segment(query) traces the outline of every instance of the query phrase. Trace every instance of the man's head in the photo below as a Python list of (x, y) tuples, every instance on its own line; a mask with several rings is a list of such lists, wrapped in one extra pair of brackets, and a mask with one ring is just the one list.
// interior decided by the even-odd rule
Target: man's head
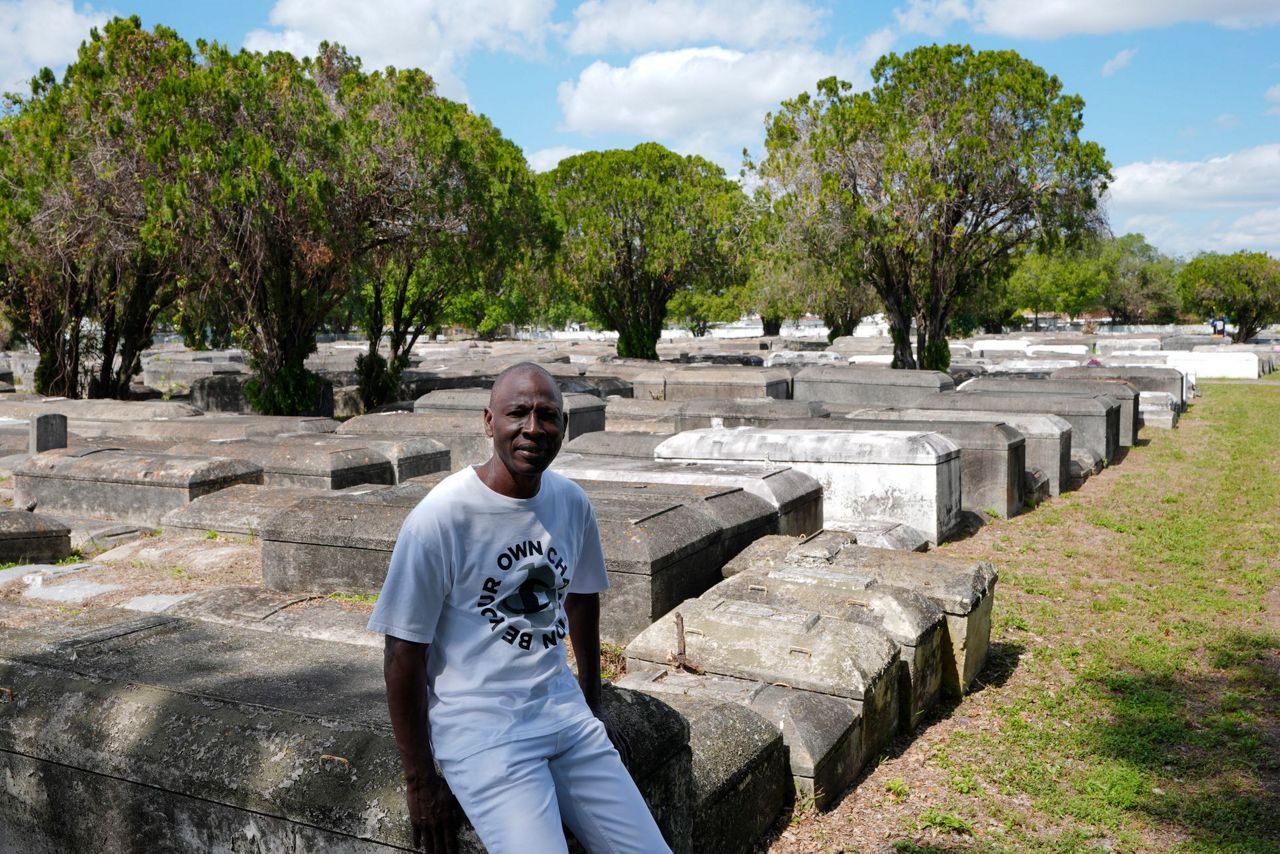
[(513, 483), (532, 483), (535, 488), (542, 472), (546, 470), (560, 450), (564, 435), (566, 422), (562, 396), (554, 379), (545, 369), (533, 363), (525, 362), (506, 368), (496, 378), (484, 416), (485, 434), (493, 438), (493, 458), (509, 475)]

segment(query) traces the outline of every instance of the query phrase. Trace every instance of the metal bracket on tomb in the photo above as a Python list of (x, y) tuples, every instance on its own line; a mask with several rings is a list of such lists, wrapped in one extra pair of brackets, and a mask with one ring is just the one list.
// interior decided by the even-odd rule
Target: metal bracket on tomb
[(110, 451), (121, 451), (126, 449), (113, 447), (87, 447), (68, 451), (62, 455), (63, 457), (78, 458), (83, 458), (98, 453)]

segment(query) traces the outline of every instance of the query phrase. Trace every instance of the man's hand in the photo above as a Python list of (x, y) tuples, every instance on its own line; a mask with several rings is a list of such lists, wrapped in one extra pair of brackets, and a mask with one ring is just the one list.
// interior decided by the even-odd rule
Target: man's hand
[(415, 848), (422, 847), (430, 854), (456, 854), (460, 812), (456, 799), (444, 778), (434, 773), (421, 780), (415, 779), (407, 780), (407, 804), (412, 830), (412, 841)]

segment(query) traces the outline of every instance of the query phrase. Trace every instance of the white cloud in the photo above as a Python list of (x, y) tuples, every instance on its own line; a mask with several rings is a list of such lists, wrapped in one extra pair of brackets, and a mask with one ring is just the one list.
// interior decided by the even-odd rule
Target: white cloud
[(1111, 204), (1116, 210), (1149, 211), (1198, 209), (1258, 205), (1280, 199), (1280, 144), (1268, 144), (1198, 161), (1154, 161), (1133, 163), (1114, 169), (1115, 180), (1110, 189)]
[(1232, 113), (1222, 113), (1214, 118), (1214, 123), (1218, 128), (1229, 130), (1240, 126), (1241, 122), (1238, 116)]
[(1101, 77), (1109, 77), (1121, 70), (1128, 67), (1138, 52), (1136, 48), (1126, 48), (1118, 52), (1104, 63), (1101, 69)]
[(1264, 94), (1264, 98), (1269, 105), (1267, 112), (1268, 115), (1280, 115), (1280, 83), (1267, 89)]
[(921, 33), (929, 36), (940, 37), (953, 22), (972, 20), (973, 12), (967, 0), (909, 0), (905, 7), (895, 10), (894, 14), (900, 28), (905, 32)]
[(958, 20), (971, 21), (977, 30), (1017, 38), (1051, 39), (1073, 34), (1104, 34), (1167, 26), (1187, 22), (1206, 22), (1226, 27), (1239, 28), (1280, 23), (1280, 4), (1273, 0), (1035, 0), (909, 0), (907, 9), (898, 16), (904, 26), (910, 21), (912, 30), (938, 36), (950, 22)]
[(743, 147), (759, 143), (764, 115), (785, 100), (814, 89), (817, 80), (834, 74), (863, 86), (872, 53), (877, 57), (890, 36), (874, 34), (857, 54), (828, 54), (808, 48), (746, 52), (719, 47), (692, 48), (643, 54), (620, 68), (598, 60), (583, 70), (576, 81), (561, 82), (558, 93), (566, 130), (584, 133), (621, 133), (656, 139), (686, 153), (699, 153), (736, 173)]
[(87, 39), (91, 28), (104, 24), (111, 16), (83, 4), (79, 10), (71, 0), (14, 0), (14, 2), (0, 2), (0, 91), (12, 91), (28, 95), (30, 78), (42, 67), (60, 67), (74, 60), (80, 43)]
[(527, 161), (534, 172), (546, 172), (556, 167), (560, 161), (568, 157), (583, 153), (583, 149), (565, 146), (553, 146), (532, 152), (526, 156)]
[(1200, 251), (1229, 251), (1253, 249), (1280, 255), (1280, 210), (1274, 203), (1280, 196), (1280, 144), (1269, 144), (1197, 161), (1155, 161), (1134, 163), (1118, 167), (1108, 197), (1113, 229), (1118, 233), (1140, 231), (1163, 250), (1189, 256)]
[(278, 0), (268, 16), (273, 29), (258, 29), (246, 34), (244, 45), (251, 50), (285, 50), (298, 54), (312, 54), (322, 40), (338, 42), (363, 59), (367, 68), (390, 66), (423, 68), (434, 76), (443, 95), (464, 99), (466, 91), (459, 76), (459, 66), (472, 51), (483, 49), (521, 53), (539, 50), (547, 33), (554, 0), (403, 0)]
[(574, 10), (574, 26), (565, 42), (570, 52), (578, 54), (598, 54), (616, 51), (629, 53), (702, 44), (751, 49), (797, 41), (810, 41), (820, 36), (826, 11), (799, 0), (587, 0)]

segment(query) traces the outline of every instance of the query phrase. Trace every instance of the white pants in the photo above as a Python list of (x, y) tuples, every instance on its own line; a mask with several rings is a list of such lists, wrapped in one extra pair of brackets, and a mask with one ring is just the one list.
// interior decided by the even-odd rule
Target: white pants
[(489, 854), (546, 854), (568, 851), (562, 821), (591, 854), (654, 854), (670, 851), (645, 803), (608, 738), (603, 724), (594, 718), (555, 733), (501, 744), (460, 760), (439, 762), (445, 777)]

